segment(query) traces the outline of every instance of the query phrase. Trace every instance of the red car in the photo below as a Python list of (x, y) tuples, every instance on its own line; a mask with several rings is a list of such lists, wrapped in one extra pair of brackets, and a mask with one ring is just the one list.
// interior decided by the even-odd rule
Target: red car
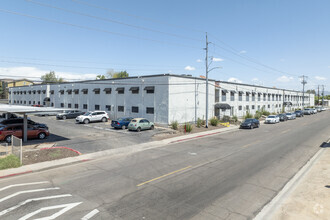
[[(12, 135), (18, 138), (22, 138), (23, 136), (23, 125), (21, 124), (11, 124), (9, 125), (0, 125), (0, 141), (6, 141), (7, 143), (11, 143), (11, 135)], [(48, 135), (49, 137), (49, 133), (48, 129), (42, 128), (36, 126), (30, 125), (28, 125), (27, 132), (27, 138), (30, 139), (38, 138), (41, 139), (45, 139)]]

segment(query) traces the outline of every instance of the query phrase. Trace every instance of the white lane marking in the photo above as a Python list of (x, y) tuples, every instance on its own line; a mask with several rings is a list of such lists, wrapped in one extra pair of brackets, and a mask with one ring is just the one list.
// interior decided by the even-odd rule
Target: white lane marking
[(36, 219), (34, 220), (50, 220), (54, 219), (68, 211), (78, 205), (82, 203), (83, 202), (78, 202), (76, 203), (72, 203), (60, 205), (44, 207), (37, 210), (22, 217), (18, 220), (26, 220), (41, 212), (54, 209), (62, 208), (64, 208), (50, 216), (45, 217)]
[(1, 188), (0, 187), (0, 192), (7, 189), (19, 186), (23, 186), (32, 185), (40, 184), (49, 183), (49, 181), (43, 181), (41, 182), (33, 182), (29, 183), (15, 184), (11, 185)]
[(99, 213), (99, 210), (97, 209), (95, 209), (80, 219), (83, 220), (87, 220), (91, 218), (98, 213)]
[(59, 198), (73, 196), (70, 194), (65, 194), (61, 195), (57, 195), (53, 196), (43, 197), (28, 199), (22, 202), (17, 205), (4, 210), (0, 212), (0, 216), (7, 214), (7, 213), (16, 209), (28, 203), (35, 201), (47, 200), (50, 199)]
[(21, 191), (17, 192), (5, 197), (0, 199), (0, 203), (6, 200), (21, 194), (29, 193), (38, 192), (51, 190), (55, 190), (60, 189), (59, 187), (55, 187), (53, 188), (47, 188), (39, 189), (31, 190)]

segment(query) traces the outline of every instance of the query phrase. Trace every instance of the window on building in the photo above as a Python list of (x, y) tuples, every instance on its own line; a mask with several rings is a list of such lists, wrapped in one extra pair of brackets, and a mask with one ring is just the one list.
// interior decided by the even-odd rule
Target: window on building
[(147, 86), (143, 89), (146, 90), (146, 93), (154, 93), (155, 89), (155, 87), (153, 86)]
[(29, 101), (29, 105), (31, 105), (31, 101)]
[(118, 106), (118, 112), (124, 112), (124, 106)]
[(33, 101), (33, 104), (35, 104), (35, 101)]
[(268, 104), (268, 109), (270, 109), (270, 104)]
[[(38, 105), (40, 105), (40, 101), (38, 101)], [(21, 102), (22, 104), (22, 101)]]
[(111, 106), (110, 105), (106, 105), (105, 107), (107, 111), (111, 111)]
[(139, 111), (139, 107), (135, 106), (132, 106), (132, 113), (138, 113)]
[(36, 94), (36, 90), (33, 90), (33, 94)]
[(51, 107), (55, 106), (54, 105), (53, 101), (51, 104)]
[(242, 110), (242, 106), (238, 106), (238, 110)]
[(221, 93), (221, 101), (226, 101), (226, 93), (228, 93), (224, 90), (222, 90)]
[(112, 89), (110, 88), (106, 88), (103, 90), (105, 93), (106, 94), (111, 94)]
[(26, 91), (25, 91), (22, 93), (26, 94)]
[(281, 104), (279, 104), (279, 107), (281, 107)]
[(255, 108), (255, 105), (252, 105), (252, 110), (256, 109)]
[(95, 105), (95, 110), (100, 110), (100, 106), (99, 105)]
[(273, 93), (272, 97), (272, 101), (275, 101), (275, 95)]
[(31, 90), (27, 92), (30, 94), (33, 92)]
[[(54, 94), (54, 90), (50, 90), (50, 94), (53, 95)], [(29, 92), (31, 95), (30, 91)]]
[(248, 92), (246, 92), (246, 101), (250, 101), (249, 100), (250, 93)]
[(62, 96), (64, 94), (64, 90), (61, 90), (59, 91)]
[(255, 93), (252, 93), (252, 101), (255, 101)]
[(131, 87), (130, 90), (132, 93), (133, 94), (138, 94), (139, 92), (139, 87)]
[(146, 113), (149, 114), (154, 114), (154, 108), (152, 107), (147, 107), (146, 109)]
[(46, 94), (46, 90), (42, 90), (42, 93), (45, 94)]
[(73, 90), (74, 94), (79, 94), (79, 89), (75, 89)]
[(83, 94), (88, 94), (88, 89), (82, 89), (81, 92), (82, 90)]
[(230, 101), (235, 101), (235, 92), (230, 92)]
[(260, 105), (257, 106), (258, 112), (260, 109)]
[(239, 92), (239, 101), (243, 101), (242, 100), (243, 93), (241, 92)]
[(64, 103), (61, 103), (61, 107), (64, 107)]
[(263, 101), (266, 101), (266, 94), (263, 94)]
[(43, 102), (44, 107), (46, 104), (46, 102)]
[(21, 99), (20, 104), (22, 104), (23, 103)]
[(120, 94), (124, 94), (125, 90), (125, 88), (124, 87), (120, 87), (116, 89), (117, 93)]
[(271, 101), (271, 97), (270, 99), (271, 95), (269, 93), (268, 96), (268, 101)]
[(261, 101), (261, 94), (258, 94), (258, 101)]
[(72, 89), (69, 89), (65, 91), (69, 94), (72, 94)]
[(75, 104), (75, 109), (78, 109), (79, 107), (79, 105), (77, 104)]
[[(41, 90), (37, 90), (37, 93), (40, 94), (41, 92)], [(21, 93), (22, 95), (22, 92)]]
[(83, 104), (83, 109), (88, 109), (88, 105), (87, 104)]
[(249, 105), (246, 105), (246, 110), (249, 110)]
[(70, 103), (68, 103), (68, 108), (72, 108), (72, 104)]
[(100, 88), (96, 88), (92, 91), (96, 94), (100, 94)]

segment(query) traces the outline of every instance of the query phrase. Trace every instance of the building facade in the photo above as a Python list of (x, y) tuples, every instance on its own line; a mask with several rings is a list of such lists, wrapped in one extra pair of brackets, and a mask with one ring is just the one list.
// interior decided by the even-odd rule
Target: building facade
[[(180, 123), (196, 121), (198, 118), (205, 119), (206, 114), (206, 83), (205, 79), (182, 75), (163, 74), (146, 76), (101, 80), (95, 80), (66, 83), (34, 85), (10, 88), (9, 94), (10, 104), (19, 105), (41, 105), (69, 109), (78, 109), (85, 111), (103, 110), (107, 112), (111, 119), (125, 116), (138, 117), (142, 117), (159, 124), (169, 124), (174, 121), (178, 121)], [(209, 100), (208, 111), (209, 118), (216, 116), (221, 118), (225, 115), (243, 117), (248, 112), (253, 114), (258, 110), (264, 109), (271, 112), (281, 112), (283, 108), (287, 111), (302, 107), (302, 92), (242, 84), (209, 80), (209, 89), (208, 98)], [(304, 102), (305, 106), (312, 106), (314, 102), (314, 94), (305, 94)]]

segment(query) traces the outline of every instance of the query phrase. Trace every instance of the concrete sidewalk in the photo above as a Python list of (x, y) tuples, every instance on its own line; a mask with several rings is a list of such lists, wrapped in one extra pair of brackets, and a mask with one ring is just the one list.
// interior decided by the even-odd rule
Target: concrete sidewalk
[(90, 160), (101, 159), (106, 156), (110, 157), (110, 156), (114, 157), (126, 155), (150, 149), (161, 147), (170, 144), (181, 142), (188, 141), (198, 138), (202, 138), (207, 137), (211, 135), (222, 134), (237, 130), (238, 130), (239, 126), (231, 125), (229, 127), (218, 129), (197, 133), (184, 135), (166, 139), (158, 141), (149, 142), (141, 144), (119, 148), (96, 152), (82, 155), (75, 157), (64, 158), (64, 159), (50, 161), (27, 165), (21, 167), (4, 170), (0, 170), (0, 179), (2, 178), (28, 173), (39, 171), (52, 168), (61, 166)]
[[(311, 162), (310, 166), (304, 167), (302, 169), (302, 175), (293, 182), (285, 194), (281, 196), (281, 192), (277, 197), (281, 197), (276, 200), (276, 196), (256, 217), (255, 220), (259, 219), (282, 220), (314, 220), (318, 219), (322, 220), (326, 220), (330, 219), (330, 142), (323, 144), (321, 149), (317, 154), (315, 160)], [(282, 191), (285, 191), (286, 186)], [(286, 185), (290, 185), (290, 181), (289, 183)]]

